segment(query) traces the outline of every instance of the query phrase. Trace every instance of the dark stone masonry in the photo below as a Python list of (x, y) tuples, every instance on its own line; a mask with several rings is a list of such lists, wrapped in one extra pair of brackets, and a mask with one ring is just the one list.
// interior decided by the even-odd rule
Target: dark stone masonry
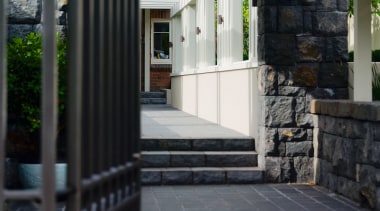
[(347, 81), (348, 73), (347, 58), (347, 18), (348, 0), (258, 0), (259, 39), (258, 46), (259, 62), (259, 94), (261, 102), (259, 128), (259, 136), (256, 142), (256, 149), (259, 154), (259, 165), (266, 170), (266, 182), (314, 182), (313, 162), (315, 149), (313, 145), (314, 127), (313, 118), (309, 106), (312, 99), (348, 99)]
[[(29, 1), (21, 0), (8, 0), (8, 39), (12, 39), (14, 37), (23, 37), (32, 31), (37, 33), (42, 31), (43, 14), (42, 9), (42, 0), (27, 0)], [(57, 0), (57, 11), (56, 13), (58, 21), (57, 22), (57, 29), (59, 32), (66, 33), (67, 18), (66, 5), (67, 0)]]
[(315, 156), (315, 167), (316, 183), (327, 188), (332, 191), (337, 192), (358, 202), (365, 206), (378, 210), (380, 209), (380, 129), (380, 103), (361, 103), (346, 101), (322, 100), (316, 100), (311, 103), (313, 113), (317, 115), (315, 119), (315, 133), (314, 146), (316, 151)]

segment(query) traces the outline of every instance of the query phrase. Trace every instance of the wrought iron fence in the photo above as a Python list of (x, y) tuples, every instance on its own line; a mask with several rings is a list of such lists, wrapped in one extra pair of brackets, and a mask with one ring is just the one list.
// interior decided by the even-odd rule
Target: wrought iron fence
[(67, 188), (60, 193), (56, 191), (54, 167), (56, 158), (57, 98), (56, 23), (55, 13), (56, 1), (46, 0), (43, 3), (44, 21), (43, 25), (42, 104), (42, 158), (43, 168), (42, 172), (43, 184), (41, 189), (31, 190), (9, 190), (4, 188), (5, 156), (5, 150), (7, 126), (7, 67), (6, 63), (7, 29), (7, 1), (0, 1), (0, 173), (0, 210), (6, 200), (23, 200), (40, 199), (42, 210), (55, 210), (57, 199), (65, 201), (68, 210), (140, 210), (140, 181), (139, 140), (140, 136), (139, 91), (139, 0), (88, 0), (78, 1), (72, 0), (68, 2), (69, 31), (68, 36), (69, 47), (68, 54), (69, 65), (68, 72), (68, 119), (67, 123), (68, 163)]

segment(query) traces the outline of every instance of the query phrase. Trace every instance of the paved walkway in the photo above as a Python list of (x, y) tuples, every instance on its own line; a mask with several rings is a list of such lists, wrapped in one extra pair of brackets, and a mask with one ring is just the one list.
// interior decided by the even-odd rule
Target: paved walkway
[[(332, 210), (340, 210), (344, 211), (357, 210), (366, 210), (351, 201), (336, 194), (329, 192), (325, 189), (319, 186), (278, 184), (256, 184), (254, 185), (224, 185), (182, 186), (147, 186), (143, 187), (142, 201), (142, 211), (234, 211), (243, 210), (252, 211), (256, 210), (265, 211), (290, 210), (290, 211), (313, 210), (317, 211)], [(237, 138), (246, 137), (238, 132), (225, 128), (178, 110), (166, 105), (142, 105), (142, 138)]]
[(346, 199), (330, 192), (323, 188), (316, 186), (303, 185), (273, 184), (258, 184), (254, 185), (222, 185), (188, 186), (153, 186), (143, 187), (142, 202), (142, 211), (257, 211), (294, 211), (309, 210), (314, 211), (337, 210), (345, 211), (362, 210), (367, 210)]
[(142, 138), (246, 138), (247, 136), (230, 129), (222, 127), (216, 124), (178, 110), (168, 105), (142, 105), (141, 110), (142, 134)]

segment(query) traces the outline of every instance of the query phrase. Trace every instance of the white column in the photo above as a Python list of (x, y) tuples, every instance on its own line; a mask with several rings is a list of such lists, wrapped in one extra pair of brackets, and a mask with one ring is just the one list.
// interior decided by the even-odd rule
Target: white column
[(182, 43), (183, 47), (183, 69), (186, 70), (192, 69), (196, 67), (196, 39), (195, 35), (196, 23), (195, 25), (196, 17), (196, 12), (194, 7), (190, 6), (187, 6), (183, 9), (182, 14), (182, 31), (184, 39)]
[(354, 101), (372, 101), (372, 87), (371, 58), (371, 0), (359, 0), (354, 0), (354, 19), (355, 27), (354, 58)]
[(180, 38), (181, 40), (182, 32), (181, 17), (182, 16), (178, 15), (174, 17), (173, 16), (172, 23), (173, 25), (172, 30), (173, 34), (172, 38), (173, 46), (173, 50), (172, 59), (173, 63), (172, 72), (177, 73), (181, 72), (183, 70), (182, 53), (182, 44)]
[(218, 15), (221, 15), (223, 19), (223, 23), (218, 25), (218, 64), (230, 64), (234, 62), (241, 61), (243, 60), (243, 32), (242, 1), (220, 0), (218, 3)]
[(200, 32), (196, 35), (197, 47), (197, 67), (205, 67), (215, 65), (215, 34), (214, 11), (214, 0), (197, 0), (196, 5), (197, 6), (196, 11), (196, 27), (199, 27)]
[(150, 28), (151, 28), (150, 21), (150, 10), (148, 9), (145, 10), (145, 15), (144, 19), (145, 23), (145, 47), (144, 52), (145, 50), (144, 61), (144, 67), (145, 65), (144, 72), (144, 84), (145, 84), (144, 88), (145, 90), (143, 91), (149, 92), (150, 90), (150, 60), (151, 62), (150, 39), (151, 35)]
[(258, 62), (257, 48), (258, 36), (258, 22), (257, 7), (252, 7), (251, 3), (253, 3), (250, 0), (250, 27), (249, 31), (250, 35), (249, 34), (250, 39), (249, 48), (249, 57), (252, 62), (252, 63), (257, 64)]

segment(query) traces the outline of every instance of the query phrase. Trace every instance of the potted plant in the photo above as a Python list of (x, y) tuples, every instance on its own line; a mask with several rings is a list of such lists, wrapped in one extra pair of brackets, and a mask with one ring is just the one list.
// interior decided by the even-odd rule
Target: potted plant
[[(41, 65), (42, 45), (42, 35), (31, 32), (25, 37), (14, 38), (8, 45), (7, 57), (8, 61), (8, 111), (9, 115), (8, 122), (7, 147), (7, 156), (17, 159), (19, 163), (35, 164), (40, 163), (40, 147), (41, 106)], [(57, 161), (61, 162), (65, 160), (65, 148), (64, 133), (65, 118), (66, 70), (67, 63), (66, 56), (66, 41), (65, 37), (59, 34), (57, 37), (57, 46), (59, 78), (58, 96), (59, 100), (58, 104), (59, 118), (58, 138)]]

